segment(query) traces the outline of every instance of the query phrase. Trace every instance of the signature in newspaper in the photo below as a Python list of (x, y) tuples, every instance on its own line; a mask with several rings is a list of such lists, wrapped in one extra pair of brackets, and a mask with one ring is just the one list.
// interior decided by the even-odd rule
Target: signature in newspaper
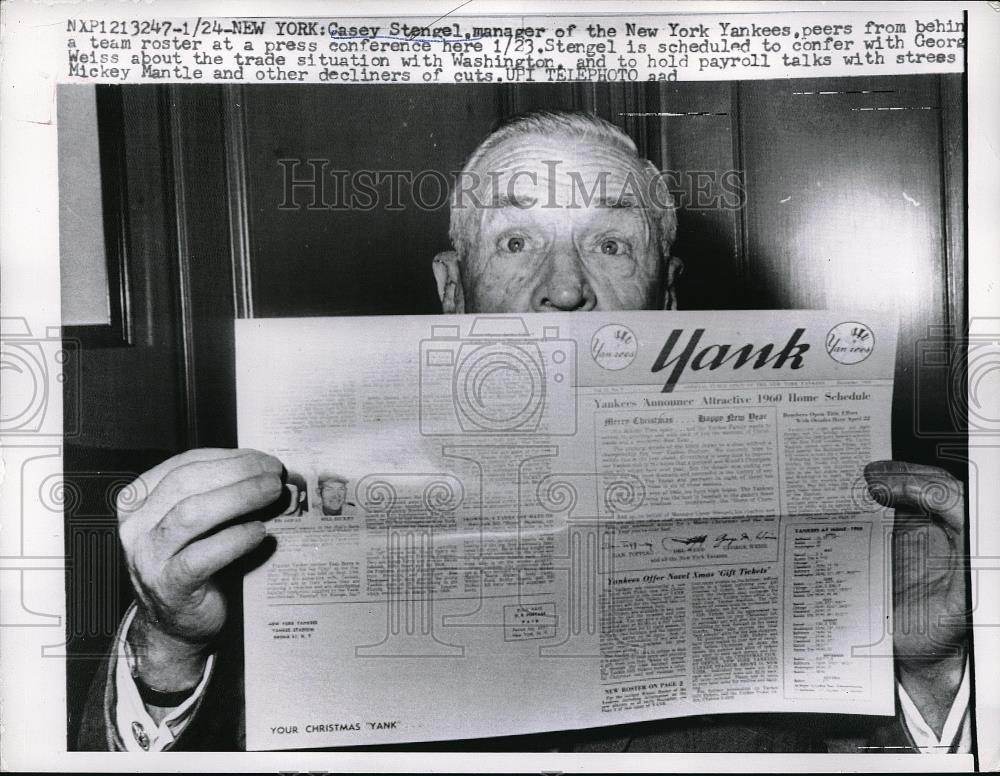
[(608, 550), (621, 550), (626, 551), (631, 555), (648, 555), (653, 553), (655, 544), (651, 541), (638, 541), (628, 540), (615, 542), (606, 537), (603, 545), (603, 549)]
[(777, 535), (767, 530), (759, 530), (753, 537), (744, 531), (735, 536), (725, 532), (714, 537), (713, 544), (713, 549), (737, 550), (742, 549), (760, 549), (766, 547), (772, 542), (777, 542)]

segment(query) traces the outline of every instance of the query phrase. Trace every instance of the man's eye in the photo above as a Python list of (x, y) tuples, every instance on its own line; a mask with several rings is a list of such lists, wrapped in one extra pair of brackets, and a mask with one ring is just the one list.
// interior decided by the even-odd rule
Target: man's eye
[(617, 255), (620, 250), (620, 243), (616, 240), (610, 239), (606, 239), (601, 242), (600, 247), (601, 252), (606, 255)]
[(525, 244), (524, 238), (520, 237), (511, 237), (506, 242), (506, 250), (511, 253), (518, 253), (524, 250)]

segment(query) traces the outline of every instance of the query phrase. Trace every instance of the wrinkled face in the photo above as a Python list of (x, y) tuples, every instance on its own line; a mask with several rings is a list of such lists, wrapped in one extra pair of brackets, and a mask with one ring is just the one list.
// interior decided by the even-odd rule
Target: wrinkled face
[(320, 488), (320, 494), (323, 507), (325, 511), (332, 513), (342, 508), (346, 499), (346, 487), (345, 483), (337, 481), (329, 481), (323, 483)]
[(644, 203), (644, 180), (638, 159), (626, 151), (600, 141), (555, 135), (545, 136), (528, 135), (510, 138), (487, 152), (477, 168), (483, 182), (475, 196), (486, 206), (478, 209), (478, 233), (461, 265), (466, 312), (531, 312), (648, 309), (657, 308), (662, 269), (655, 226)]

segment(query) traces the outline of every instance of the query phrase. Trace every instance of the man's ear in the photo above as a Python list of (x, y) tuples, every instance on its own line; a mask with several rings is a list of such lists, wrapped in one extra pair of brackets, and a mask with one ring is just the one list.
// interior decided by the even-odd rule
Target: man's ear
[(675, 284), (677, 280), (684, 271), (684, 264), (682, 260), (674, 255), (668, 257), (666, 265), (666, 278), (663, 310), (676, 310), (678, 306), (677, 293)]
[(457, 253), (453, 251), (446, 251), (436, 255), (432, 264), (432, 268), (442, 306), (443, 313), (464, 313), (464, 296), (461, 281), (460, 261)]

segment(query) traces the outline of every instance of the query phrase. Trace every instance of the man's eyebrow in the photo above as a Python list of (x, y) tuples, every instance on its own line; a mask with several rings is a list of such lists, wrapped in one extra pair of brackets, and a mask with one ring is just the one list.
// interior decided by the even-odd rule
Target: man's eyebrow
[(488, 206), (495, 208), (503, 208), (512, 207), (521, 209), (525, 209), (534, 206), (538, 202), (537, 198), (513, 194), (497, 194), (492, 197)]

